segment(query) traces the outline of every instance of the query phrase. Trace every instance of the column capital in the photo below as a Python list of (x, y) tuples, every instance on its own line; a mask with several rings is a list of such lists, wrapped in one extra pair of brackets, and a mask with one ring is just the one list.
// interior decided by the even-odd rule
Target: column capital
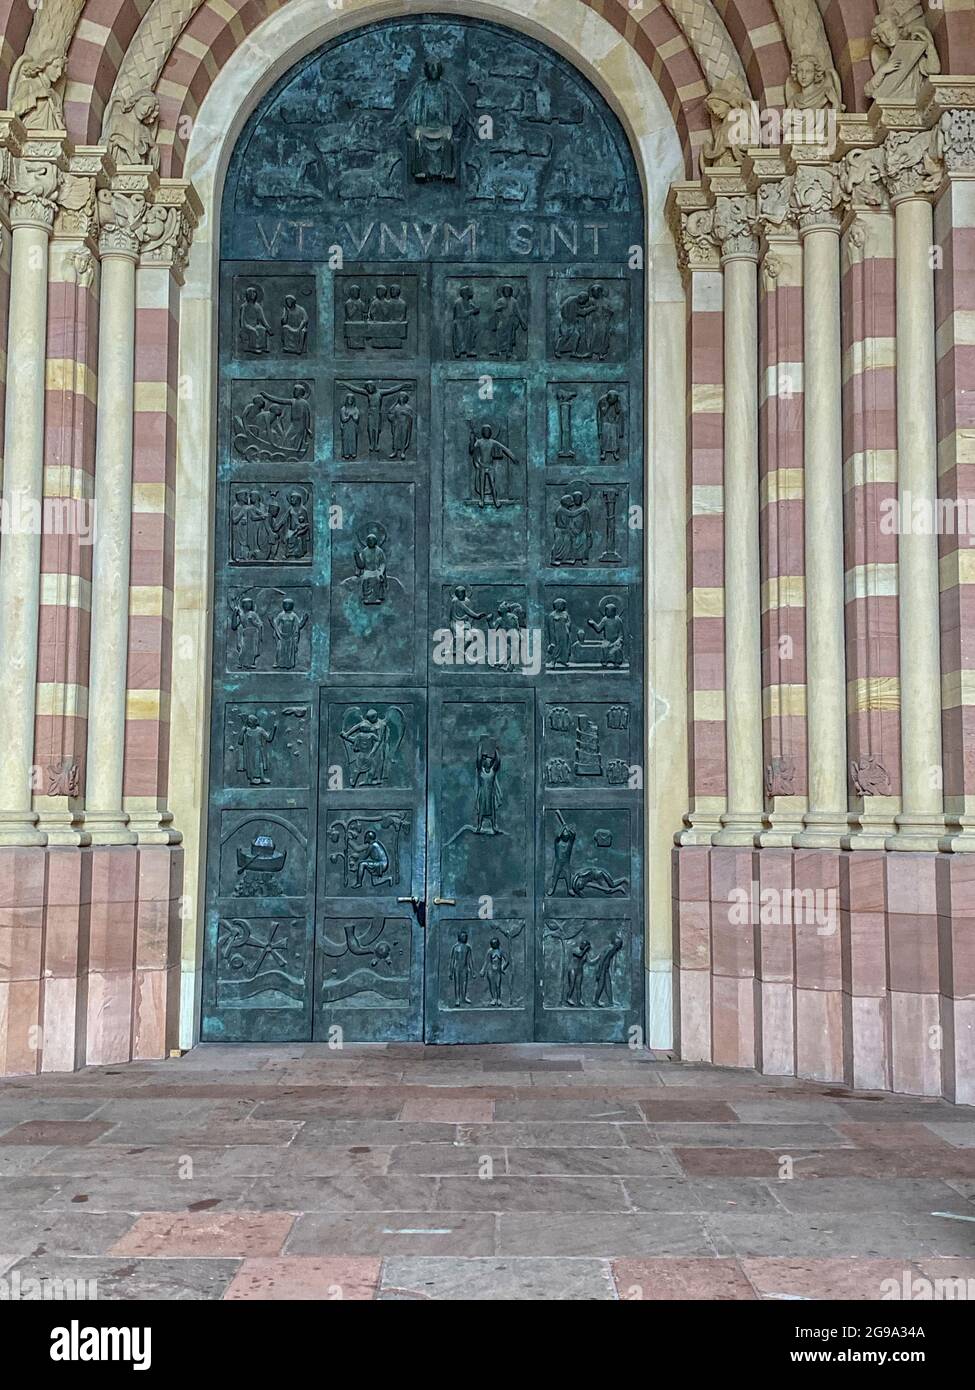
[(193, 233), (198, 225), (203, 213), (203, 205), (193, 186), (185, 180), (162, 178), (154, 189), (141, 231), (140, 266), (167, 267), (180, 282), (187, 261)]
[(817, 159), (797, 163), (792, 188), (791, 198), (799, 228), (800, 239), (810, 232), (825, 230), (839, 234), (843, 193), (836, 166), (830, 159)]
[(67, 134), (63, 131), (34, 131), (21, 127), (16, 134), (16, 148), (11, 147), (9, 183), (10, 196), (9, 219), (12, 226), (33, 226), (51, 234), (58, 205), (58, 198), (71, 149)]
[(766, 251), (775, 243), (795, 242), (797, 233), (794, 211), (791, 205), (793, 166), (786, 148), (751, 147), (746, 154), (747, 186), (756, 198), (756, 224)]
[(915, 199), (931, 201), (943, 182), (944, 166), (939, 152), (937, 131), (923, 128), (919, 130), (896, 129), (889, 132), (883, 142), (882, 177), (893, 207), (900, 202)]
[(102, 258), (115, 255), (137, 261), (146, 229), (147, 217), (152, 195), (159, 184), (159, 177), (151, 166), (125, 166), (118, 169), (108, 160), (105, 167), (110, 175), (105, 185), (97, 190), (97, 215), (99, 230), (99, 252)]
[(667, 212), (676, 244), (678, 264), (685, 279), (695, 272), (718, 270), (720, 265), (718, 245), (713, 233), (713, 206), (709, 195), (700, 182), (684, 182), (672, 185), (668, 195)]
[(57, 210), (53, 230), (55, 239), (66, 239), (97, 244), (96, 195), (98, 188), (107, 186), (113, 168), (106, 159), (104, 148), (97, 146), (76, 146), (69, 152), (66, 170), (59, 189)]

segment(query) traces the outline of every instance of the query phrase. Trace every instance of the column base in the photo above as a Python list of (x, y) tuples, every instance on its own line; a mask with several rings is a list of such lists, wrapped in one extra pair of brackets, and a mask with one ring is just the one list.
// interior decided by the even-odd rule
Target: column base
[(182, 833), (173, 826), (173, 814), (167, 810), (154, 813), (134, 813), (129, 816), (128, 821), (129, 828), (136, 835), (138, 844), (175, 845), (182, 843)]
[(803, 829), (794, 837), (793, 845), (798, 848), (839, 849), (850, 828), (846, 812), (808, 811), (803, 818)]
[(895, 834), (895, 820), (893, 816), (870, 816), (862, 812), (854, 812), (848, 818), (848, 832), (841, 838), (841, 846), (844, 850), (869, 851), (884, 851), (889, 838)]
[(891, 851), (916, 852), (937, 852), (945, 834), (945, 823), (943, 815), (906, 813), (895, 816), (896, 832), (885, 840), (885, 849)]
[(39, 817), (34, 811), (0, 811), (0, 847), (17, 847), (42, 846), (47, 843), (47, 836), (38, 826)]
[(947, 834), (940, 840), (939, 847), (943, 853), (966, 853), (975, 852), (975, 819), (963, 815), (948, 817)]
[(711, 811), (690, 811), (684, 816), (685, 828), (675, 833), (674, 840), (677, 846), (711, 845), (714, 835), (720, 831), (722, 817)]
[(129, 816), (121, 811), (109, 812), (86, 811), (84, 817), (84, 825), (91, 837), (91, 845), (134, 845), (138, 843), (138, 837), (129, 827)]
[(796, 835), (802, 831), (803, 820), (801, 814), (773, 814), (766, 818), (765, 825), (756, 841), (760, 848), (792, 848)]
[(728, 812), (720, 817), (721, 829), (712, 836), (711, 843), (716, 846), (737, 847), (755, 847), (763, 830), (760, 813)]
[(56, 811), (42, 811), (39, 818), (39, 829), (45, 834), (47, 844), (53, 847), (81, 848), (91, 844), (91, 833), (85, 829), (83, 822), (83, 813), (65, 810), (60, 813)]

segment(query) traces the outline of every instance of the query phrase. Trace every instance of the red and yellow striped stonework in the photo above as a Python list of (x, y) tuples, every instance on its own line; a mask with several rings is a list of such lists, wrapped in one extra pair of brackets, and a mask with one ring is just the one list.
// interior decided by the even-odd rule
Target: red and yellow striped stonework
[(774, 837), (780, 820), (793, 830), (799, 829), (806, 789), (804, 542), (803, 537), (803, 321), (801, 248), (797, 239), (775, 239), (761, 266), (760, 331), (760, 447), (762, 572), (763, 716), (767, 807)]
[(725, 665), (723, 598), (724, 537), (723, 516), (724, 401), (722, 278), (719, 270), (694, 270), (690, 277), (687, 306), (687, 379), (688, 519), (687, 523), (688, 621), (689, 761), (691, 780), (690, 820), (695, 827), (700, 821), (706, 834), (716, 828), (727, 797), (724, 695)]
[(178, 338), (179, 284), (167, 267), (138, 268), (135, 337), (135, 408), (133, 509), (125, 761), (123, 791), (126, 809), (141, 822), (150, 822), (166, 809), (172, 657), (172, 611), (174, 568), (175, 431), (178, 388)]
[(843, 414), (848, 752), (850, 763), (865, 767), (868, 759), (874, 759), (873, 792), (855, 802), (869, 818), (886, 818), (889, 827), (900, 791), (899, 653), (897, 606), (897, 533), (889, 523), (889, 508), (897, 496), (893, 220), (890, 212), (862, 212), (843, 237), (842, 300), (844, 406)]
[[(84, 775), (91, 593), (92, 538), (70, 525), (64, 533), (48, 532), (42, 536), (40, 610), (35, 737), (35, 758), (39, 779), (35, 804), (52, 822), (71, 823), (67, 807), (78, 798)], [(98, 300), (95, 261), (90, 251), (75, 240), (53, 240), (49, 283), (45, 418), (45, 498), (76, 506), (78, 519), (93, 520), (89, 507), (93, 494), (96, 409)]]

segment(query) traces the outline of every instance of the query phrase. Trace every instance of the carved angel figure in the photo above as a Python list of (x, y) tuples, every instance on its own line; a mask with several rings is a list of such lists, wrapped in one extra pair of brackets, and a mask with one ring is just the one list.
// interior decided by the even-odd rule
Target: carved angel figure
[(894, 0), (875, 21), (871, 33), (873, 44), (870, 57), (874, 75), (865, 85), (864, 93), (875, 100), (896, 101), (913, 103), (917, 98), (923, 78), (941, 71), (933, 36), (924, 21), (922, 5), (915, 0)]
[(123, 93), (114, 100), (109, 117), (107, 141), (108, 153), (117, 166), (148, 165), (158, 170), (160, 158), (155, 142), (159, 113), (158, 101), (152, 92), (143, 90), (133, 93)]
[(736, 79), (727, 79), (715, 84), (705, 101), (705, 106), (711, 120), (712, 132), (710, 141), (701, 149), (701, 167), (735, 165), (741, 162), (743, 154), (743, 146), (734, 140), (734, 126), (737, 120), (741, 120), (739, 113), (750, 109), (751, 97)]
[(65, 58), (61, 54), (49, 53), (32, 57), (26, 54), (17, 60), (11, 72), (10, 89), (13, 94), (11, 103), (14, 114), (18, 116), (26, 128), (33, 130), (60, 130), (64, 128), (63, 98), (60, 91), (65, 69)]
[(814, 54), (805, 53), (798, 56), (793, 62), (785, 85), (786, 103), (788, 107), (796, 109), (815, 109), (830, 108), (840, 111), (845, 109), (841, 96), (840, 80), (834, 68), (828, 67)]

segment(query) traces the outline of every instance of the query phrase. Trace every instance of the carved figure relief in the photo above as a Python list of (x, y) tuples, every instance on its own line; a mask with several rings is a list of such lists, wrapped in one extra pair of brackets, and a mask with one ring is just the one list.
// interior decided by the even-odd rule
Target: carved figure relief
[[(513, 671), (523, 664), (522, 635), (527, 627), (524, 592), (519, 589), (517, 598), (500, 586), (484, 586), (478, 589), (478, 598), (468, 585), (456, 585), (446, 591), (446, 620), (455, 662), (482, 668), (486, 666), (499, 671)], [(505, 634), (506, 642), (490, 637), (491, 633)]]
[(388, 283), (374, 282), (371, 292), (367, 289), (368, 299), (364, 297), (361, 285), (357, 283), (350, 284), (343, 306), (345, 348), (358, 353), (368, 348), (384, 350), (405, 349), (409, 340), (410, 310), (401, 282), (395, 281)]
[(108, 117), (106, 142), (109, 156), (117, 166), (148, 165), (157, 170), (160, 164), (160, 154), (155, 142), (159, 116), (159, 105), (154, 93), (148, 90), (137, 90), (123, 93), (114, 100)]
[(302, 485), (286, 485), (282, 488), (267, 484), (232, 488), (230, 518), (231, 558), (235, 564), (287, 564), (308, 563), (311, 558), (310, 490)]
[(558, 405), (558, 458), (570, 460), (575, 458), (575, 451), (573, 447), (573, 424), (572, 413), (573, 403), (577, 398), (579, 392), (569, 387), (563, 386), (556, 389), (556, 397)]
[(607, 785), (622, 786), (629, 781), (629, 761), (628, 706), (583, 703), (570, 706), (554, 705), (548, 706), (544, 729), (546, 759), (545, 782), (549, 785), (569, 785), (583, 780), (604, 779)]
[(307, 705), (254, 704), (249, 702), (227, 706), (225, 776), (228, 785), (259, 787), (272, 785), (293, 787), (308, 785), (308, 738), (307, 725), (309, 710)]
[(290, 395), (276, 395), (265, 389), (255, 392), (244, 405), (234, 413), (234, 448), (239, 455), (249, 461), (279, 461), (300, 460), (306, 456), (312, 439), (313, 423), (310, 389), (307, 383), (299, 382), (293, 385)]
[(446, 980), (440, 1008), (460, 1009), (481, 1008), (498, 1009), (520, 1007), (524, 972), (524, 921), (498, 921), (483, 927), (478, 923), (461, 925), (453, 932), (448, 949), (444, 949), (442, 970)]
[[(558, 949), (558, 1005), (569, 1008), (613, 1008), (617, 1006), (614, 996), (614, 974), (620, 977), (625, 936), (621, 925), (587, 922), (550, 921), (547, 925), (543, 949), (546, 954), (555, 945)], [(595, 948), (591, 939), (595, 928), (606, 938), (602, 949)], [(546, 1003), (552, 1008), (554, 1001), (549, 1001), (546, 988)], [(550, 985), (547, 977), (543, 984)]]
[(277, 348), (282, 354), (292, 356), (307, 355), (313, 315), (305, 304), (314, 304), (313, 283), (307, 277), (284, 277), (264, 282), (257, 278), (238, 282), (236, 316), (236, 338), (239, 352), (246, 356), (267, 356)]
[(476, 426), (473, 421), (469, 421), (469, 440), (468, 449), (471, 465), (471, 489), (472, 497), (480, 508), (490, 505), (497, 509), (505, 503), (514, 501), (514, 490), (511, 484), (511, 469), (519, 465), (519, 461), (507, 446), (495, 433), (495, 426), (488, 421)]
[(616, 314), (605, 286), (594, 282), (585, 290), (571, 294), (560, 301), (554, 352), (556, 357), (570, 357), (575, 359), (604, 361), (611, 352)]
[(328, 855), (331, 863), (342, 866), (342, 891), (376, 890), (385, 887), (396, 890), (400, 883), (400, 856), (404, 837), (408, 837), (411, 823), (409, 812), (396, 812), (357, 815), (344, 819), (329, 820), (328, 839), (341, 847)]
[(414, 383), (400, 382), (385, 384), (371, 380), (360, 383), (340, 380), (336, 382), (337, 395), (342, 397), (338, 410), (338, 439), (342, 459), (351, 461), (360, 458), (362, 422), (364, 417), (369, 455), (377, 454), (384, 448), (384, 438), (390, 450), (388, 457), (392, 460), (405, 460), (412, 444), (416, 415), (411, 393), (415, 388)]
[[(546, 619), (546, 664), (552, 668), (574, 668), (598, 666), (608, 669), (625, 669), (628, 664), (628, 637), (622, 601), (614, 595), (603, 595), (595, 605), (595, 615), (585, 617), (585, 626), (576, 626), (575, 615), (569, 608), (569, 600), (560, 593), (553, 600)], [(584, 600), (591, 603), (590, 590), (579, 589), (571, 592), (573, 605), (577, 614)]]
[(9, 90), (12, 94), (11, 109), (27, 129), (33, 131), (64, 130), (63, 90), (66, 59), (62, 54), (52, 51), (35, 55), (24, 54), (15, 61), (10, 71)]
[[(229, 614), (228, 653), (230, 667), (242, 671), (307, 669), (308, 655), (307, 629), (310, 613), (305, 605), (310, 603), (310, 592), (305, 589), (252, 588), (244, 590), (230, 590), (228, 597)], [(301, 596), (302, 607), (298, 609), (294, 595)]]
[[(555, 810), (554, 815), (558, 823), (553, 845), (552, 870), (546, 895), (551, 897), (564, 890), (564, 896), (581, 897), (588, 892), (606, 896), (626, 895), (629, 890), (629, 879), (624, 876), (615, 876), (599, 863), (590, 863), (579, 869), (573, 870), (572, 863), (577, 836), (575, 826), (568, 824), (561, 810)], [(605, 850), (613, 845), (613, 834), (609, 829), (598, 828), (592, 836), (594, 848)]]
[(382, 715), (376, 708), (369, 708), (364, 713), (356, 706), (347, 710), (342, 721), (340, 735), (346, 754), (349, 786), (354, 788), (361, 785), (382, 786), (386, 784), (389, 766), (402, 744), (406, 728), (406, 715), (398, 705), (388, 705)]
[(528, 329), (527, 284), (524, 280), (516, 281), (488, 281), (487, 293), (481, 288), (484, 282), (448, 281), (450, 298), (448, 328), (450, 351), (455, 358), (495, 357), (504, 360), (523, 357)]
[(940, 72), (940, 64), (933, 36), (924, 19), (924, 6), (917, 0), (890, 0), (875, 21), (871, 33), (873, 44), (870, 54), (873, 76), (864, 86), (865, 95), (877, 101), (916, 103), (924, 78)]
[(459, 146), (465, 125), (470, 123), (470, 112), (466, 101), (457, 88), (444, 78), (443, 63), (437, 59), (429, 59), (424, 63), (423, 76), (410, 92), (397, 119), (406, 127), (408, 169), (413, 179), (422, 182), (430, 180), (454, 181), (457, 175)]
[(597, 415), (597, 429), (599, 444), (599, 459), (602, 463), (609, 458), (619, 462), (625, 433), (625, 415), (618, 391), (610, 391), (599, 398), (596, 409)]
[(853, 761), (850, 765), (851, 780), (856, 794), (861, 797), (867, 797), (875, 795), (889, 795), (891, 791), (891, 781), (888, 771), (873, 754), (867, 754), (859, 762)]
[(583, 479), (566, 484), (549, 484), (547, 488), (548, 516), (554, 532), (548, 562), (561, 568), (582, 567), (592, 564), (620, 566), (626, 562), (618, 544), (628, 541), (625, 528), (620, 535), (618, 512), (625, 510), (627, 492), (624, 487), (606, 485), (594, 494), (593, 487)]
[(385, 601), (391, 585), (403, 590), (400, 581), (388, 574), (386, 549), (387, 531), (381, 523), (373, 522), (360, 527), (356, 534), (356, 543), (353, 549), (354, 574), (343, 580), (343, 584), (358, 586), (361, 602), (365, 606), (377, 606)]

